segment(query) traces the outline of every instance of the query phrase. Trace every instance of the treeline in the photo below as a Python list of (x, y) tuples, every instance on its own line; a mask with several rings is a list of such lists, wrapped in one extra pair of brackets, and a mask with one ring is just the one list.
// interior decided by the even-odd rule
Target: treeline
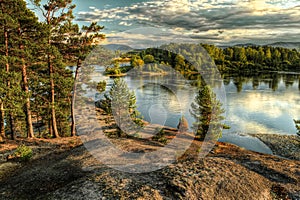
[[(223, 49), (214, 45), (204, 44), (168, 44), (158, 48), (149, 48), (139, 52), (135, 51), (126, 53), (131, 59), (130, 66), (140, 70), (147, 71), (160, 72), (164, 71), (164, 66), (170, 66), (183, 74), (187, 74), (197, 72), (196, 68), (203, 70), (213, 70), (211, 60), (212, 58), (220, 73), (253, 73), (267, 71), (267, 72), (274, 71), (300, 71), (300, 53), (295, 49), (291, 49), (267, 46), (229, 47)], [(119, 67), (116, 65), (110, 71), (112, 74), (118, 71)], [(131, 68), (121, 69), (120, 71), (125, 72)], [(211, 59), (207, 58), (209, 54)]]
[(218, 68), (222, 72), (247, 72), (270, 71), (300, 71), (300, 53), (295, 49), (289, 49), (280, 47), (262, 46), (257, 46), (239, 47), (237, 46), (224, 48), (226, 49), (219, 48), (213, 45), (202, 44), (202, 45), (213, 59)]
[[(0, 140), (9, 135), (13, 140), (17, 134), (28, 137), (57, 137), (75, 135), (74, 104), (74, 97), (76, 90), (73, 83), (78, 77), (78, 71), (85, 56), (91, 51), (96, 40), (104, 39), (104, 35), (98, 33), (104, 28), (94, 23), (89, 26), (84, 26), (80, 29), (78, 25), (72, 22), (74, 18), (72, 11), (75, 7), (70, 0), (64, 1), (48, 0), (44, 6), (39, 0), (32, 1), (35, 7), (43, 16), (43, 20), (39, 21), (35, 13), (28, 9), (25, 1), (21, 0), (4, 0), (0, 2), (0, 74)], [(75, 74), (66, 67), (71, 65), (76, 67)]]

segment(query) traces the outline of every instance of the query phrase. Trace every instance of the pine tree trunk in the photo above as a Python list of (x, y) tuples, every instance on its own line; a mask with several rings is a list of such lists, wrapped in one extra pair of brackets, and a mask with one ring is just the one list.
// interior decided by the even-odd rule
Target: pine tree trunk
[(33, 138), (35, 137), (34, 134), (32, 122), (32, 117), (31, 112), (30, 101), (28, 85), (27, 76), (26, 65), (24, 64), (23, 63), (22, 70), (23, 88), (25, 92), (27, 97), (26, 96), (25, 110), (26, 108), (25, 112), (27, 125), (27, 137), (29, 138)]
[[(23, 54), (22, 56), (22, 76), (23, 86), (23, 90), (26, 94), (25, 112), (27, 128), (27, 137), (30, 138), (34, 138), (34, 134), (32, 122), (31, 108), (30, 103), (29, 91), (27, 77), (27, 67), (25, 63), (24, 56)], [(19, 27), (18, 31), (21, 38), (21, 27)], [(21, 43), (20, 46), (19, 46), (21, 50), (24, 50), (24, 47)]]
[(52, 137), (53, 135), (53, 131), (52, 124), (52, 120), (50, 119), (48, 123), (49, 131), (49, 133)]
[(75, 71), (74, 82), (73, 92), (72, 96), (71, 107), (71, 117), (72, 121), (71, 128), (71, 135), (74, 136), (76, 135), (76, 128), (75, 113), (74, 114), (75, 106), (76, 91), (77, 89), (76, 84), (77, 78), (78, 80), (79, 70), (81, 66), (80, 60), (78, 60), (77, 66)]
[(60, 137), (58, 132), (56, 119), (55, 104), (55, 90), (54, 86), (55, 88), (53, 77), (53, 67), (51, 63), (50, 65), (50, 79), (51, 101), (51, 119), (53, 132), (53, 136), (56, 138), (59, 138)]
[[(4, 29), (5, 45), (5, 54), (8, 59), (9, 53), (9, 46), (8, 42), (9, 42), (8, 32), (6, 28)], [(13, 117), (12, 113), (9, 113), (9, 122), (11, 126), (11, 138), (13, 141), (15, 137), (14, 136), (14, 129), (13, 124), (14, 124), (12, 120), (13, 120)], [(6, 63), (6, 72), (9, 73), (10, 69), (10, 67), (8, 61)], [(7, 87), (10, 88), (10, 82), (8, 79), (7, 83)]]
[[(5, 43), (5, 54), (8, 59), (9, 54), (8, 49), (9, 49), (8, 47), (8, 43), (9, 39), (8, 36), (8, 32), (5, 27), (4, 31)], [(9, 64), (10, 63), (6, 62), (6, 72), (9, 72)]]
[(11, 140), (15, 140), (16, 136), (15, 138), (14, 125), (14, 119), (12, 114), (10, 112), (9, 117), (10, 124), (11, 136)]
[(4, 107), (2, 101), (0, 101), (0, 134), (2, 138), (3, 138), (7, 137), (5, 135), (5, 124), (4, 126), (5, 114)]

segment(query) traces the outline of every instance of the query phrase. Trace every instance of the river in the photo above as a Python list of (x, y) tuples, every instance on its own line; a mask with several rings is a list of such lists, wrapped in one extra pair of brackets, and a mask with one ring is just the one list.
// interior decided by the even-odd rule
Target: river
[[(230, 142), (248, 149), (271, 154), (271, 150), (257, 139), (247, 135), (250, 133), (259, 133), (296, 134), (296, 130), (293, 119), (300, 119), (300, 94), (299, 96), (300, 75), (296, 73), (285, 73), (276, 72), (268, 74), (258, 74), (251, 76), (222, 75), (226, 97), (221, 98), (225, 111), (226, 118), (224, 122), (231, 127), (229, 130), (224, 130), (222, 138), (218, 141)], [(194, 99), (196, 92), (195, 88), (191, 87), (187, 81), (182, 79), (175, 79), (167, 75), (145, 76), (126, 76), (124, 77), (130, 89), (134, 90), (137, 100), (137, 107), (144, 119), (152, 123), (176, 127), (179, 119), (183, 114), (187, 119), (191, 128), (194, 120), (190, 113), (190, 106)], [(112, 79), (105, 78), (108, 82), (107, 91), (112, 83)], [(101, 73), (103, 70), (98, 67), (96, 71)], [(98, 75), (95, 80), (100, 80)]]

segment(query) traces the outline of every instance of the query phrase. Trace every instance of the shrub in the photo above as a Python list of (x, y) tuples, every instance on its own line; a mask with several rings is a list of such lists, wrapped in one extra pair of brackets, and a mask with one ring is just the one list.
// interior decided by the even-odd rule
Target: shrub
[(166, 137), (165, 138), (165, 134), (164, 130), (159, 128), (160, 129), (155, 129), (160, 131), (156, 134), (156, 135), (152, 137), (152, 140), (157, 141), (164, 144), (167, 144), (168, 141)]
[(27, 161), (32, 157), (33, 153), (31, 148), (22, 144), (23, 145), (18, 146), (18, 147), (14, 153), (14, 156), (18, 158), (22, 161)]

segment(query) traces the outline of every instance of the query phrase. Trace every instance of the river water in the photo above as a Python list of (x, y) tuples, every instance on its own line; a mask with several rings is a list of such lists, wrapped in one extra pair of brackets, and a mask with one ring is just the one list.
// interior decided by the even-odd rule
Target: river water
[[(220, 99), (226, 112), (226, 118), (224, 122), (231, 127), (229, 130), (224, 130), (222, 138), (219, 141), (229, 142), (251, 150), (272, 154), (271, 150), (256, 138), (252, 137), (246, 134), (272, 133), (283, 134), (296, 134), (296, 130), (293, 119), (300, 119), (300, 75), (296, 73), (285, 73), (276, 72), (269, 74), (258, 74), (254, 76), (248, 76), (226, 75), (222, 77), (224, 84), (222, 88), (225, 91), (226, 97), (224, 96)], [(179, 118), (184, 115), (188, 121), (190, 126), (193, 124), (194, 120), (190, 113), (190, 106), (194, 99), (197, 91), (189, 85), (188, 81), (181, 79), (175, 79), (166, 75), (144, 76), (126, 76), (124, 77), (130, 89), (134, 90), (137, 100), (137, 107), (144, 119), (152, 123), (175, 127), (177, 126)], [(112, 83), (112, 79), (106, 78), (108, 82), (107, 91)], [(97, 75), (94, 80), (100, 80), (105, 77), (101, 75)], [(96, 71), (100, 73), (104, 71), (99, 66)], [(214, 91), (218, 91), (217, 87)], [(96, 95), (96, 99), (100, 97)]]

